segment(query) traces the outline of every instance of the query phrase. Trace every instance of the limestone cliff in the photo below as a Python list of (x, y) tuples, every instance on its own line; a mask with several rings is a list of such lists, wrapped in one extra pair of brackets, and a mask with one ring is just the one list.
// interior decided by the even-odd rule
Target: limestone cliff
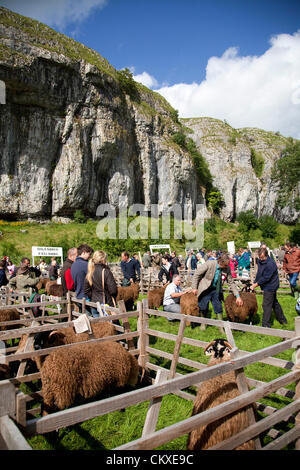
[(161, 211), (174, 203), (186, 204), (195, 214), (196, 204), (203, 202), (203, 188), (199, 185), (189, 154), (179, 147), (170, 144), (171, 135), (179, 125), (170, 105), (159, 95), (121, 75), (99, 54), (35, 21), (0, 7), (1, 20), (0, 41), (0, 78), (6, 84), (6, 104), (0, 106), (0, 144), (1, 152), (0, 175), (0, 217), (18, 217), (49, 218), (55, 216), (69, 217), (77, 209), (81, 209), (88, 215), (94, 217), (99, 203), (110, 203), (118, 207), (120, 196), (126, 204), (143, 203), (149, 209), (151, 204), (158, 204)]
[(224, 197), (224, 205), (221, 211), (221, 216), (226, 220), (233, 220), (241, 211), (253, 210), (257, 217), (264, 215), (273, 215), (279, 222), (288, 223), (295, 221), (299, 217), (300, 213), (288, 207), (280, 209), (276, 203), (278, 191), (278, 186), (271, 180), (271, 172), (275, 162), (279, 159), (289, 140), (278, 133), (264, 131), (259, 129), (251, 128), (234, 129), (225, 122), (216, 119), (203, 117), (192, 119), (183, 119), (182, 123), (188, 128), (189, 135), (195, 142), (198, 149), (207, 160), (213, 179), (213, 184), (217, 187)]
[[(178, 202), (195, 215), (196, 204), (204, 203), (205, 190), (195, 169), (191, 155), (172, 140), (172, 134), (182, 130), (175, 112), (165, 99), (116, 70), (98, 53), (36, 21), (19, 15), (0, 7), (0, 78), (6, 85), (6, 103), (0, 105), (0, 218), (28, 218), (43, 219), (72, 217), (76, 209), (81, 209), (88, 215), (95, 218), (97, 207), (102, 203), (110, 203), (117, 207), (120, 199), (127, 204), (142, 203), (149, 209), (151, 204), (158, 204), (160, 212)], [(276, 189), (270, 181), (270, 170), (286, 143), (286, 139), (271, 133), (250, 129), (234, 130), (225, 123), (209, 118), (182, 120), (208, 163), (216, 185), (223, 194), (225, 203), (221, 216), (231, 221), (241, 210), (253, 209), (257, 215), (272, 214), (284, 222), (294, 221), (297, 215), (288, 208), (280, 212), (276, 208)], [(256, 175), (251, 164), (251, 148), (263, 156), (264, 166), (261, 177)]]

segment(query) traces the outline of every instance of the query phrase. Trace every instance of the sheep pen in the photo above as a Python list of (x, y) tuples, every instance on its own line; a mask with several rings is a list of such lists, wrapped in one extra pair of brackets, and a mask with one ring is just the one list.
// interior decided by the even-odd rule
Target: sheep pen
[[(216, 370), (214, 366), (207, 368), (193, 360), (188, 360), (184, 352), (185, 345), (193, 345), (202, 351), (207, 343), (196, 339), (197, 335), (193, 335), (195, 339), (189, 339), (189, 333), (185, 338), (183, 334), (187, 319), (198, 323), (205, 322), (209, 327), (202, 335), (208, 339), (209, 333), (213, 334), (218, 323), (215, 319), (190, 317), (175, 313), (179, 322), (179, 330), (177, 335), (167, 334), (149, 329), (148, 322), (152, 320), (152, 316), (156, 315), (165, 321), (167, 313), (144, 308), (138, 303), (138, 312), (127, 312), (129, 318), (141, 317), (142, 322), (138, 320), (139, 342), (137, 348), (140, 363), (148, 366), (152, 373), (157, 373), (153, 377), (151, 386), (136, 390), (111, 398), (89, 403), (82, 408), (78, 405), (68, 411), (68, 415), (63, 411), (47, 415), (47, 421), (43, 418), (32, 418), (26, 410), (27, 417), (24, 432), (28, 436), (45, 433), (58, 428), (75, 424), (91, 418), (125, 408), (138, 405), (146, 400), (150, 400), (146, 421), (152, 422), (158, 402), (160, 397), (167, 395), (178, 403), (183, 401), (192, 404), (193, 396), (188, 388), (200, 382), (205, 381), (222, 372), (225, 366), (224, 373), (234, 370), (238, 371), (243, 367), (266, 358), (268, 362), (273, 361), (276, 369), (279, 365), (284, 368), (288, 362), (277, 358), (271, 359), (267, 357), (272, 356), (290, 348), (297, 336), (294, 332), (283, 330), (265, 331), (266, 335), (276, 334), (285, 337), (285, 341), (267, 348), (266, 352), (260, 351), (250, 354), (241, 350), (241, 356), (229, 362), (222, 364), (222, 370)], [(197, 416), (189, 417), (191, 413), (186, 413), (180, 418), (184, 421), (177, 421), (175, 409), (170, 416), (174, 423), (157, 432), (152, 428), (152, 432), (146, 433), (141, 437), (136, 434), (136, 438), (140, 443), (121, 441), (122, 446), (115, 440), (110, 442), (110, 448), (117, 445), (116, 449), (122, 449), (120, 447), (154, 449), (183, 434), (182, 430), (187, 429), (189, 431), (198, 426), (197, 419), (207, 423), (207, 410)], [(256, 383), (250, 380), (249, 384), (254, 388), (248, 399), (248, 392), (242, 392), (241, 397), (235, 404), (237, 408), (241, 405), (240, 399), (246, 407), (250, 402), (255, 403), (263, 394), (275, 392), (285, 386), (290, 381), (298, 379), (298, 372), (288, 372), (286, 377), (279, 377), (274, 384)], [(166, 352), (156, 349), (153, 342), (149, 342), (149, 336), (156, 337), (161, 337), (165, 335), (169, 342), (171, 338), (175, 343), (174, 351)], [(228, 412), (227, 407), (233, 407), (230, 401), (218, 406), (213, 410), (217, 417)], [(244, 331), (255, 332), (262, 334), (262, 328), (231, 324), (230, 331), (243, 327)], [(169, 375), (174, 368), (176, 374), (171, 375), (167, 382), (160, 383), (158, 375), (164, 369)], [(196, 372), (181, 376), (180, 371), (183, 365), (196, 368)], [(171, 361), (170, 371), (166, 364), (153, 360), (154, 355)], [(297, 400), (288, 405), (286, 412), (287, 417), (289, 407), (293, 406), (294, 413), (298, 411)], [(267, 413), (266, 424), (267, 428), (267, 419), (273, 417), (269, 406), (263, 409)], [(169, 326), (173, 332), (177, 331), (178, 323)], [(73, 345), (66, 345), (59, 348), (75, 347)], [(161, 413), (163, 413), (164, 406), (163, 402), (161, 406)], [(19, 396), (18, 402), (26, 399)], [(23, 420), (18, 410), (18, 419)], [(249, 439), (244, 436), (244, 443)], [(180, 365), (176, 372), (176, 364)], [(191, 420), (191, 424), (183, 424)], [(176, 449), (185, 447), (170, 447)], [(183, 350), (179, 356), (179, 349)], [(38, 356), (40, 351), (35, 351)], [(104, 442), (100, 436), (100, 442)], [(155, 400), (152, 405), (151, 399)], [(279, 414), (278, 419), (283, 417)], [(118, 318), (119, 313), (115, 312)], [(121, 420), (122, 416), (117, 418)], [(41, 328), (49, 328), (45, 326)]]

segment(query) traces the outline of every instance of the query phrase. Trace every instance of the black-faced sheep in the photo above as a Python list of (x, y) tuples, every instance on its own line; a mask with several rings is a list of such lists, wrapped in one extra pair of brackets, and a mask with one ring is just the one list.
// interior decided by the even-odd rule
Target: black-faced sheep
[(229, 294), (225, 300), (224, 305), (228, 320), (235, 322), (243, 322), (249, 317), (250, 323), (253, 317), (257, 312), (258, 307), (257, 303), (256, 294), (249, 292), (241, 292), (240, 296), (243, 301), (243, 305), (239, 307), (236, 303), (236, 298), (233, 294)]
[[(180, 299), (180, 303), (181, 313), (187, 315), (195, 316), (199, 316), (199, 312), (198, 297), (196, 296), (191, 292), (187, 292), (187, 293), (181, 296)], [(189, 326), (192, 324), (188, 321), (185, 325)], [(193, 323), (192, 326), (194, 326)]]
[(77, 398), (89, 399), (97, 395), (109, 387), (123, 387), (127, 384), (134, 386), (137, 384), (139, 368), (136, 358), (129, 353), (123, 346), (118, 343), (110, 341), (106, 343), (77, 344), (65, 350), (57, 351), (50, 353), (45, 360), (41, 369), (42, 390), (43, 394), (44, 408), (43, 414), (59, 409), (61, 410), (72, 405)]
[[(187, 446), (188, 450), (205, 450), (217, 444), (238, 433), (249, 426), (249, 420), (247, 411), (250, 407), (245, 407), (226, 416), (204, 426), (199, 427), (190, 432)], [(193, 409), (192, 416), (198, 414), (236, 397), (240, 395), (236, 381), (234, 371), (224, 374), (207, 380), (201, 384), (198, 390)], [(206, 346), (205, 351), (206, 355), (212, 355), (208, 365), (209, 367), (225, 361), (230, 361), (230, 351), (232, 347), (225, 339), (215, 339)], [(248, 450), (255, 449), (254, 440), (249, 441), (237, 447), (238, 450)]]
[(129, 310), (133, 310), (134, 308), (134, 303), (138, 298), (139, 294), (139, 290), (140, 288), (138, 283), (131, 283), (131, 285), (129, 286), (124, 287), (122, 286), (118, 287), (118, 292), (117, 296), (116, 301), (123, 300), (125, 304), (127, 312)]
[(148, 299), (148, 308), (151, 309), (159, 309), (159, 307), (163, 305), (163, 300), (165, 291), (167, 284), (164, 285), (164, 286), (148, 291), (147, 297)]
[[(34, 340), (34, 350), (42, 349), (85, 341), (100, 338), (107, 336), (112, 336), (116, 334), (115, 326), (110, 322), (100, 322), (98, 323), (91, 323), (92, 335), (87, 332), (80, 333), (76, 333), (72, 326), (64, 329), (40, 332), (35, 335)], [(24, 351), (25, 345), (29, 335), (23, 335), (21, 339), (16, 353), (20, 353)], [(39, 370), (41, 369), (44, 360), (46, 356), (38, 356), (34, 359)]]

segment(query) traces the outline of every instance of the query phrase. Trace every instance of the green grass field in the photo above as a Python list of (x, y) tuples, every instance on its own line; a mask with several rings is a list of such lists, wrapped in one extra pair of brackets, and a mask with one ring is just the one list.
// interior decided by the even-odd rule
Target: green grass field
[[(141, 437), (149, 402), (145, 402), (128, 408), (124, 412), (118, 411), (60, 430), (49, 435), (35, 436), (28, 440), (33, 449), (61, 450), (88, 449), (92, 450), (111, 449)], [(157, 430), (178, 422), (191, 416), (193, 403), (174, 395), (168, 395), (163, 398), (158, 422)], [(279, 338), (235, 331), (233, 333), (236, 344), (241, 350), (252, 351), (267, 347), (282, 340)], [(246, 368), (246, 375), (251, 378), (267, 382), (288, 372), (288, 370), (264, 364), (254, 364)], [(287, 325), (281, 326), (274, 317), (272, 328), (293, 330), (296, 315), (295, 306), (296, 301), (289, 295), (282, 295), (278, 297), (288, 321)], [(205, 341), (209, 341), (218, 337), (224, 337), (216, 327), (208, 326), (204, 332), (197, 328), (186, 327), (184, 336)], [(150, 328), (167, 332), (177, 335), (179, 322), (169, 322), (165, 319), (160, 317), (150, 317), (149, 322)], [(202, 349), (187, 345), (182, 345), (179, 356), (206, 363), (209, 359), (203, 354)], [(150, 346), (171, 353), (174, 349), (174, 342), (158, 338), (150, 337)], [(280, 408), (291, 402), (289, 398), (272, 395), (260, 401), (263, 403), (276, 408)], [(161, 450), (186, 450), (187, 434), (160, 447)], [(151, 363), (168, 368), (170, 367), (170, 361), (156, 356), (151, 356)], [(254, 320), (254, 324), (261, 325), (262, 315), (262, 295), (257, 296), (259, 307), (258, 312)], [(292, 349), (275, 356), (282, 359), (291, 360), (294, 350)], [(196, 370), (179, 364), (177, 368), (178, 373), (186, 374)], [(282, 422), (278, 429), (287, 431), (290, 425)], [(136, 319), (130, 319), (131, 329), (136, 330)], [(270, 440), (269, 436), (264, 436), (263, 445), (267, 444)], [(195, 389), (191, 387), (188, 391), (192, 393), (196, 393)], [(263, 413), (259, 412), (259, 418), (264, 417)], [(36, 383), (37, 390), (41, 383)], [(287, 388), (294, 389), (293, 384)], [(24, 392), (27, 386), (23, 385)], [(214, 318), (213, 312), (210, 318)], [(131, 389), (124, 389), (125, 392)]]

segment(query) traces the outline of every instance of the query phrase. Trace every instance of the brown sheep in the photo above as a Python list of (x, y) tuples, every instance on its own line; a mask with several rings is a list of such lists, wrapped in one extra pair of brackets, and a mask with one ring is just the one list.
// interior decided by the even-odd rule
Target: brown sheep
[[(1, 309), (0, 312), (0, 322), (11, 321), (16, 320), (20, 320), (20, 315), (16, 308), (11, 308), (13, 309)], [(12, 325), (10, 326), (2, 326), (0, 327), (0, 331), (8, 330), (10, 329), (14, 329), (18, 327), (17, 325)]]
[(125, 304), (127, 310), (133, 310), (134, 308), (134, 303), (138, 298), (139, 294), (139, 290), (140, 288), (138, 283), (131, 283), (131, 285), (129, 286), (124, 287), (122, 286), (118, 287), (118, 292), (117, 296), (116, 301), (123, 300)]
[[(249, 420), (247, 412), (250, 406), (248, 406), (206, 425), (197, 428), (190, 432), (188, 440), (187, 449), (196, 451), (208, 449), (214, 445), (221, 442), (238, 433), (249, 426)], [(236, 381), (234, 370), (233, 371), (214, 377), (203, 382), (199, 387), (192, 412), (192, 416), (198, 414), (236, 397), (240, 395)], [(204, 354), (212, 356), (207, 366), (212, 366), (225, 361), (230, 361), (230, 351), (232, 347), (225, 339), (215, 339), (206, 346)], [(248, 450), (255, 449), (254, 440), (249, 441), (237, 447), (236, 450)]]
[[(53, 284), (48, 287), (49, 283), (48, 283), (46, 287), (46, 291), (48, 289), (47, 293), (48, 293), (49, 296), (62, 297), (63, 297), (63, 286), (60, 284)], [(50, 282), (52, 282), (51, 280)]]
[(10, 373), (9, 366), (5, 364), (1, 364), (0, 362), (0, 380), (10, 379)]
[[(198, 297), (196, 296), (191, 292), (187, 292), (187, 293), (181, 296), (180, 299), (180, 303), (181, 313), (185, 315), (198, 316), (199, 316), (199, 312)], [(185, 325), (189, 326), (192, 324), (188, 321)]]
[(227, 315), (227, 319), (234, 322), (243, 322), (249, 317), (250, 323), (253, 317), (257, 312), (258, 308), (256, 296), (254, 293), (248, 292), (241, 292), (240, 295), (243, 302), (243, 306), (238, 306), (236, 303), (236, 299), (233, 294), (229, 294), (226, 299), (224, 303), (225, 310)]
[(49, 278), (45, 278), (41, 277), (38, 284), (37, 283), (36, 287), (38, 291), (43, 288), (46, 288), (47, 283), (51, 281), (50, 280)]
[[(80, 333), (76, 333), (72, 326), (64, 329), (40, 332), (35, 335), (34, 340), (34, 348), (35, 350), (70, 344), (100, 338), (107, 336), (112, 336), (116, 334), (115, 326), (110, 322), (101, 322), (97, 323), (91, 323), (92, 335), (87, 332)], [(21, 339), (16, 353), (20, 353), (24, 351), (25, 345), (29, 335), (23, 335)], [(43, 361), (44, 361), (46, 356), (38, 356), (34, 359), (39, 370), (41, 369)]]
[(168, 284), (168, 283), (163, 286), (149, 291), (148, 292), (147, 296), (148, 300), (148, 308), (151, 309), (159, 309), (159, 307), (163, 305), (164, 292)]
[(57, 409), (61, 410), (74, 404), (76, 398), (81, 398), (88, 399), (94, 397), (111, 386), (118, 387), (123, 387), (127, 384), (134, 386), (137, 384), (139, 368), (136, 358), (129, 353), (123, 346), (118, 343), (110, 341), (106, 343), (82, 344), (78, 344), (71, 347), (66, 350), (57, 351), (50, 353), (45, 360), (41, 370), (41, 376), (44, 405), (44, 415), (48, 412)]

